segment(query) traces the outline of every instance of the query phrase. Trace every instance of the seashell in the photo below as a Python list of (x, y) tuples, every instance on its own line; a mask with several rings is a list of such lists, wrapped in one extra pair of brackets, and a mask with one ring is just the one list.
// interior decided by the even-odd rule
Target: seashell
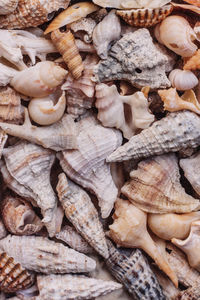
[(63, 207), (66, 216), (69, 221), (73, 224), (76, 229), (95, 250), (105, 258), (109, 257), (108, 256), (108, 251), (105, 237), (102, 225), (99, 219), (97, 210), (95, 208), (90, 198), (86, 192), (80, 187), (69, 180), (67, 180), (66, 175), (63, 173), (58, 176), (59, 180), (56, 189), (57, 190), (59, 199)]
[[(111, 43), (116, 40), (120, 39), (121, 29), (120, 20), (116, 14), (115, 15), (115, 10), (111, 10), (108, 15), (105, 16), (103, 20), (99, 23), (97, 25), (94, 29), (92, 37), (93, 39), (93, 43), (98, 55), (99, 55), (101, 59), (107, 59), (108, 55), (108, 51)], [(112, 28), (112, 30), (108, 30), (108, 28)]]
[(6, 133), (2, 130), (0, 128), (0, 159), (4, 148), (5, 143), (6, 143), (8, 137)]
[[(96, 84), (96, 101), (95, 105), (98, 109), (98, 113), (97, 118), (102, 122), (103, 126), (110, 127), (115, 127), (121, 130), (125, 138), (130, 139), (136, 132), (138, 128), (144, 129), (149, 127), (154, 120), (154, 116), (149, 111), (148, 106), (148, 102), (146, 98), (142, 92), (137, 92), (131, 95), (127, 96), (122, 96), (118, 93), (116, 85), (109, 86), (105, 84)], [(127, 111), (130, 112), (131, 119), (127, 121), (126, 114)]]
[(58, 29), (51, 33), (51, 39), (54, 44), (60, 53), (63, 57), (64, 61), (72, 75), (75, 79), (78, 79), (81, 75), (83, 71), (84, 67), (82, 61), (82, 59), (79, 53), (78, 47), (76, 46), (75, 39), (73, 35), (70, 30), (69, 31), (63, 33)]
[(94, 29), (96, 25), (96, 21), (94, 19), (87, 17), (89, 18), (83, 18), (68, 25), (68, 29), (69, 27), (73, 32), (75, 37), (79, 38), (85, 42), (86, 43), (91, 43), (92, 41), (92, 34)]
[(17, 91), (27, 96), (34, 97), (43, 97), (47, 96), (55, 91), (58, 86), (62, 83), (67, 73), (66, 70), (58, 66), (53, 62), (47, 61), (42, 62), (38, 62), (35, 66), (31, 67), (19, 72), (11, 79), (10, 84)]
[[(200, 40), (200, 22), (196, 22), (193, 29), (194, 29), (194, 31), (196, 35), (196, 38), (199, 42)], [(198, 50), (197, 51), (198, 53)]]
[(74, 22), (80, 19), (85, 17), (89, 14), (98, 10), (98, 6), (94, 5), (93, 3), (87, 2), (80, 2), (70, 6), (65, 10), (58, 15), (50, 24), (45, 31), (44, 34), (46, 34), (55, 30), (66, 25)]
[(137, 170), (133, 170), (130, 174), (131, 180), (129, 181), (122, 187), (121, 192), (135, 205), (146, 212), (157, 213), (187, 213), (199, 208), (198, 207), (200, 202), (196, 199), (185, 193), (184, 189), (180, 183), (180, 176), (179, 172), (178, 161), (174, 153), (152, 157), (140, 162)]
[(18, 71), (12, 68), (7, 66), (7, 65), (0, 63), (0, 86), (4, 86), (8, 85), (13, 77), (18, 74)]
[(198, 0), (184, 0), (184, 2), (186, 2), (190, 4), (196, 5), (196, 6), (200, 7), (200, 1)]
[(8, 231), (13, 234), (18, 235), (30, 235), (35, 234), (40, 231), (43, 226), (40, 219), (39, 218), (35, 213), (31, 206), (21, 198), (9, 196), (9, 194), (4, 200), (2, 206), (2, 217), (5, 225)]
[(84, 42), (79, 39), (75, 39), (76, 46), (77, 46), (80, 52), (96, 53), (96, 51), (93, 45), (94, 44), (89, 44)]
[(175, 3), (172, 2), (172, 5), (175, 7), (180, 8), (187, 11), (188, 10), (194, 12), (198, 14), (200, 14), (200, 8), (195, 5), (189, 5), (185, 4)]
[(196, 212), (189, 213), (183, 214), (175, 214), (171, 213), (165, 214), (148, 214), (147, 220), (149, 228), (150, 228), (152, 232), (156, 234), (159, 237), (165, 240), (170, 240), (173, 238), (183, 239), (187, 237), (189, 235), (191, 223), (195, 221), (200, 219), (200, 212), (198, 211)]
[(166, 4), (170, 2), (169, 0), (139, 0), (141, 1), (135, 0), (92, 0), (94, 3), (100, 6), (105, 7), (110, 7), (122, 9), (141, 8), (156, 8), (161, 7)]
[(196, 300), (198, 300), (200, 296), (200, 293), (199, 282), (195, 282), (194, 285), (186, 290), (181, 291), (178, 296), (178, 299), (185, 300), (191, 299)]
[(65, 93), (63, 92), (56, 104), (56, 96), (54, 95), (53, 94), (47, 97), (43, 98), (33, 98), (29, 103), (28, 109), (29, 113), (30, 116), (33, 121), (41, 125), (50, 125), (58, 121), (62, 118), (63, 115), (66, 107), (66, 102)]
[(34, 276), (30, 273), (22, 266), (6, 253), (1, 251), (0, 258), (0, 287), (1, 291), (8, 293), (17, 292), (15, 291), (21, 290), (26, 288), (34, 283)]
[(191, 89), (195, 87), (198, 83), (198, 79), (191, 71), (187, 70), (173, 69), (169, 75), (169, 79), (172, 85), (172, 87), (176, 88), (178, 90), (183, 91)]
[(87, 256), (67, 247), (60, 243), (56, 243), (48, 238), (36, 236), (14, 236), (9, 235), (0, 241), (0, 248), (17, 261), (25, 268), (41, 273), (47, 274), (56, 273), (68, 273), (89, 272), (95, 269), (96, 265), (95, 261)]
[(122, 81), (124, 80), (120, 81), (120, 95), (124, 96), (126, 95), (130, 95), (134, 93), (135, 92), (135, 88), (129, 83), (126, 81)]
[(2, 0), (0, 4), (0, 15), (7, 15), (13, 12), (16, 8), (18, 4), (19, 0)]
[(111, 241), (109, 240), (107, 241), (109, 252), (109, 258), (105, 261), (107, 266), (109, 270), (112, 274), (118, 281), (122, 283), (132, 296), (137, 300), (165, 300), (162, 289), (159, 284), (156, 277), (152, 271), (148, 262), (142, 251), (138, 249), (133, 250), (129, 251), (129, 249), (115, 248)]
[(200, 125), (200, 118), (195, 113), (188, 111), (182, 111), (178, 112), (172, 113), (158, 121), (154, 122), (149, 128), (145, 129), (139, 134), (131, 138), (128, 143), (120, 147), (114, 152), (105, 160), (108, 162), (128, 160), (132, 158), (135, 159), (158, 155), (169, 152), (175, 152), (184, 149), (191, 148), (195, 148), (200, 145), (200, 134), (198, 129)]
[(127, 23), (132, 26), (143, 27), (151, 27), (165, 19), (172, 11), (174, 6), (170, 5), (166, 5), (159, 8), (149, 8), (139, 9), (123, 10), (119, 10), (115, 13), (119, 16)]
[(8, 15), (0, 17), (0, 28), (13, 29), (18, 28), (36, 27), (50, 20), (52, 12), (56, 11), (60, 8), (67, 8), (68, 5), (70, 1), (68, 0), (54, 0), (50, 1), (46, 0), (37, 0), (33, 2), (28, 0), (19, 0), (18, 6), (17, 6), (16, 10), (12, 13)]
[(131, 248), (140, 248), (144, 250), (150, 257), (152, 257), (160, 269), (164, 271), (169, 277), (177, 288), (179, 283), (175, 274), (170, 267), (165, 259), (160, 253), (154, 241), (153, 241), (146, 228), (147, 214), (131, 204), (129, 201), (118, 199), (115, 205), (115, 212), (113, 216), (114, 222), (113, 224), (109, 226), (109, 235), (118, 245)]
[[(94, 97), (90, 98), (84, 95), (81, 90), (77, 89), (72, 89), (67, 87), (67, 93), (66, 91), (67, 99), (67, 113), (68, 113), (74, 118), (76, 118), (82, 115), (84, 115), (87, 111), (89, 109), (92, 107), (94, 101)], [(67, 81), (66, 84), (68, 84)]]
[(105, 161), (106, 156), (122, 143), (122, 137), (120, 132), (114, 129), (106, 128), (100, 125), (93, 115), (90, 114), (78, 122), (80, 132), (77, 139), (78, 149), (71, 151), (66, 150), (61, 153), (58, 153), (57, 156), (64, 171), (72, 180), (94, 193), (98, 198), (102, 216), (104, 218), (108, 217), (112, 209), (117, 196), (118, 191), (113, 181), (110, 171), (110, 166)]
[(99, 82), (115, 80), (127, 80), (133, 85), (140, 88), (144, 86), (148, 86), (153, 89), (170, 87), (170, 83), (165, 73), (165, 69), (168, 63), (168, 57), (162, 53), (162, 51), (153, 44), (152, 38), (148, 30), (148, 29), (143, 28), (130, 33), (126, 34), (112, 46), (109, 52), (108, 58), (106, 60), (100, 61), (94, 73), (95, 75), (95, 80)]
[(8, 233), (2, 220), (0, 220), (0, 239), (1, 239), (7, 236), (8, 234)]
[(52, 149), (56, 151), (60, 151), (66, 149), (73, 149), (77, 148), (77, 138), (76, 140), (77, 132), (77, 127), (74, 121), (70, 115), (65, 114), (62, 119), (55, 123), (49, 126), (40, 127), (34, 126), (31, 124), (27, 109), (24, 107), (25, 119), (23, 125), (17, 125), (6, 123), (0, 123), (0, 128), (1, 128), (10, 135), (18, 137), (43, 146), (44, 148), (48, 148)]
[(55, 235), (56, 238), (63, 241), (69, 245), (72, 248), (77, 251), (85, 254), (92, 253), (93, 251), (93, 249), (79, 233), (72, 227), (68, 225), (65, 225), (61, 230), (60, 232)]
[(194, 31), (187, 20), (184, 17), (176, 15), (172, 15), (174, 16), (169, 16), (166, 18), (156, 27), (155, 32), (156, 38), (168, 48), (173, 51), (177, 54), (182, 56), (183, 57), (189, 57), (193, 55), (197, 49), (197, 46), (193, 43), (194, 39), (195, 41), (196, 35)]
[(194, 53), (194, 55), (187, 60), (183, 68), (185, 70), (199, 70), (200, 68), (200, 49), (198, 50), (196, 50), (198, 51)]
[(13, 123), (18, 124), (22, 123), (23, 119), (23, 109), (21, 105), (21, 100), (19, 95), (11, 88), (7, 86), (7, 87), (0, 90), (0, 121), (3, 122)]
[(39, 295), (34, 299), (39, 300), (43, 299), (43, 300), (66, 299), (80, 299), (78, 300), (95, 298), (102, 295), (105, 295), (115, 290), (122, 288), (122, 285), (113, 281), (106, 281), (98, 279), (93, 278), (89, 278), (85, 276), (79, 275), (56, 275), (52, 274), (47, 276), (37, 275), (37, 282), (39, 290)]

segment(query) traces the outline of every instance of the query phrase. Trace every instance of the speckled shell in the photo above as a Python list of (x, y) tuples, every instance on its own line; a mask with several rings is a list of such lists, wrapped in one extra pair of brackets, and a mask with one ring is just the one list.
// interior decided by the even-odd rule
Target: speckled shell
[(34, 283), (34, 276), (25, 269), (11, 257), (9, 257), (6, 253), (1, 251), (0, 256), (0, 290), (6, 292), (6, 293), (10, 293), (27, 288), (28, 287)]
[(30, 270), (47, 274), (56, 273), (70, 273), (85, 272), (89, 272), (95, 269), (96, 265), (95, 261), (87, 256), (67, 247), (60, 243), (56, 243), (44, 237), (34, 236), (12, 236), (10, 235), (0, 241), (0, 248), (17, 261), (24, 267)]
[(178, 151), (182, 149), (191, 148), (195, 148), (200, 145), (200, 134), (199, 130), (200, 124), (200, 117), (194, 113), (189, 111), (179, 111), (181, 112), (171, 113), (159, 121), (155, 122), (152, 126), (148, 128), (143, 130), (140, 134), (132, 137), (129, 142), (119, 148), (107, 158), (107, 162), (128, 160), (132, 158), (135, 159), (148, 157), (153, 155), (157, 155), (169, 152), (174, 152)]
[(67, 8), (68, 5), (70, 1), (66, 0), (50, 0), (52, 1), (44, 0), (19, 0), (18, 6), (17, 6), (16, 10), (12, 13), (6, 16), (1, 16), (0, 19), (0, 28), (12, 29), (32, 27), (35, 27), (46, 22), (50, 19), (49, 14), (59, 9), (60, 8)]
[(200, 296), (200, 289), (199, 282), (197, 281), (191, 286), (193, 287), (191, 287), (186, 290), (181, 291), (178, 296), (177, 298), (181, 300), (199, 300)]
[(7, 15), (13, 12), (16, 8), (18, 4), (18, 1), (20, 0), (1, 0), (0, 7), (0, 15)]
[(135, 250), (131, 250), (119, 248), (115, 248), (111, 241), (107, 241), (109, 252), (109, 257), (106, 261), (107, 266), (110, 271), (115, 278), (124, 285), (134, 299), (139, 300), (164, 300), (165, 298), (156, 277), (152, 271), (147, 260), (144, 255), (139, 249)]
[(52, 274), (47, 276), (43, 276), (39, 275), (37, 278), (37, 282), (39, 290), (39, 295), (34, 299), (39, 300), (53, 300), (57, 299), (62, 300), (73, 300), (71, 299), (78, 300), (89, 299), (103, 295), (105, 295), (117, 289), (122, 288), (122, 285), (113, 281), (106, 281), (98, 279), (93, 278), (89, 278), (85, 276), (71, 275), (54, 275)]
[(166, 5), (159, 8), (150, 9), (150, 8), (139, 9), (127, 10), (118, 10), (116, 13), (127, 23), (132, 26), (143, 27), (150, 27), (160, 22), (166, 18), (172, 11), (174, 6), (170, 5)]
[(63, 207), (66, 216), (69, 221), (73, 224), (76, 229), (86, 240), (95, 250), (105, 258), (109, 257), (108, 256), (108, 251), (105, 236), (102, 225), (98, 217), (98, 213), (91, 200), (88, 194), (80, 187), (69, 180), (67, 180), (66, 175), (63, 173), (58, 176), (59, 180), (56, 188), (57, 190), (59, 199)]

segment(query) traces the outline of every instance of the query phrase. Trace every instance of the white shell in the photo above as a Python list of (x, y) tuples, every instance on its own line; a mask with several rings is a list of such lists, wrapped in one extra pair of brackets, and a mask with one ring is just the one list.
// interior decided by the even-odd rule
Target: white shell
[(0, 86), (5, 86), (10, 83), (11, 79), (20, 72), (18, 72), (18, 71), (12, 68), (7, 66), (7, 65), (0, 63)]
[(93, 0), (94, 3), (100, 6), (105, 7), (110, 7), (122, 9), (139, 8), (156, 8), (161, 7), (166, 4), (170, 2), (169, 0), (129, 0)]
[(20, 0), (1, 0), (0, 5), (0, 15), (6, 15), (12, 13), (16, 8), (18, 4), (18, 1)]
[(172, 85), (172, 87), (176, 88), (178, 90), (183, 91), (187, 90), (192, 89), (198, 84), (198, 79), (194, 74), (194, 73), (188, 70), (185, 70), (175, 69), (171, 71), (169, 75), (169, 79)]

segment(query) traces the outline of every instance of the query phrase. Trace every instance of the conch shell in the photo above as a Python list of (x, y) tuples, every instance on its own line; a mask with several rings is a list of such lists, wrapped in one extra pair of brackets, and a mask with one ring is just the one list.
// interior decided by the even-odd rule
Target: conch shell
[(163, 23), (157, 25), (155, 31), (156, 38), (167, 47), (173, 51), (177, 54), (182, 56), (183, 57), (189, 57), (193, 55), (197, 49), (197, 47), (193, 42), (194, 39), (195, 41), (196, 35), (189, 23), (185, 18), (181, 16), (173, 15), (174, 16), (169, 16), (165, 19), (161, 22)]
[(183, 68), (185, 70), (199, 70), (200, 68), (200, 49), (198, 49), (197, 52), (193, 53), (195, 54), (187, 60)]
[(139, 0), (141, 1), (135, 0), (93, 0), (94, 3), (100, 6), (105, 7), (109, 7), (122, 9), (141, 8), (156, 8), (161, 7), (166, 4), (170, 2), (169, 0)]
[(132, 248), (141, 248), (149, 255), (154, 259), (159, 268), (165, 272), (173, 282), (175, 286), (178, 286), (177, 278), (175, 274), (171, 269), (167, 262), (164, 258), (160, 253), (154, 242), (148, 232), (146, 226), (147, 214), (142, 211), (134, 206), (128, 201), (120, 199), (117, 199), (115, 206), (115, 212), (113, 216), (114, 222), (110, 227), (109, 235), (118, 245), (127, 247)]
[(19, 0), (2, 0), (0, 4), (0, 15), (7, 15), (13, 12), (16, 8), (18, 4)]
[(172, 85), (172, 87), (176, 88), (178, 90), (183, 91), (187, 90), (192, 89), (198, 84), (198, 79), (195, 75), (195, 74), (188, 70), (185, 70), (175, 69), (171, 71), (169, 75), (169, 79)]
[(185, 191), (180, 183), (180, 176), (179, 172), (178, 161), (174, 153), (159, 156), (155, 156), (140, 162), (137, 170), (133, 170), (130, 174), (131, 180), (129, 181), (122, 187), (121, 192), (135, 205), (146, 212), (157, 213), (167, 213), (171, 212), (180, 213), (187, 213), (199, 208), (200, 202), (189, 195), (185, 193)]

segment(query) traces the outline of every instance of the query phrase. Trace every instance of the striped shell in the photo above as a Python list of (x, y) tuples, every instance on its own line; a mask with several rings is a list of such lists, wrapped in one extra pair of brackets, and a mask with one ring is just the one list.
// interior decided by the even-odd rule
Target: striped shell
[(160, 8), (151, 9), (151, 8), (138, 9), (126, 10), (118, 10), (116, 13), (127, 23), (132, 26), (145, 27), (149, 27), (154, 25), (160, 22), (166, 18), (172, 11), (173, 10), (173, 6), (171, 5), (167, 5)]

